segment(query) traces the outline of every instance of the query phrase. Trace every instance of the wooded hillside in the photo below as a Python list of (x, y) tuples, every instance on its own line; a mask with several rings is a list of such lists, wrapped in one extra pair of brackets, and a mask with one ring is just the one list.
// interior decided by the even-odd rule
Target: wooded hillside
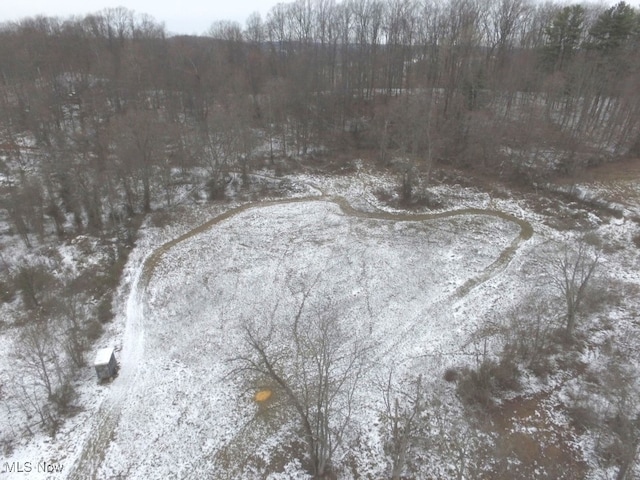
[[(152, 203), (171, 205), (177, 181), (191, 181), (192, 167), (206, 169), (212, 197), (216, 197), (224, 170), (245, 168), (256, 157), (256, 146), (268, 146), (271, 159), (317, 151), (318, 147), (342, 150), (364, 149), (375, 152), (383, 164), (400, 157), (423, 170), (437, 162), (484, 169), (498, 176), (514, 176), (538, 182), (557, 171), (570, 173), (576, 168), (640, 150), (639, 12), (624, 2), (605, 10), (587, 5), (536, 4), (526, 0), (452, 0), (447, 2), (398, 0), (300, 1), (276, 5), (263, 21), (257, 13), (249, 18), (244, 29), (234, 22), (215, 22), (206, 37), (167, 36), (163, 26), (148, 17), (117, 7), (78, 19), (30, 18), (0, 29), (0, 126), (4, 174), (13, 177), (19, 170), (20, 182), (4, 181), (8, 194), (1, 205), (25, 240), (52, 224), (62, 234), (64, 212), (74, 214), (76, 230), (100, 231), (134, 212), (151, 210)], [(28, 146), (39, 160), (35, 179), (19, 146)]]

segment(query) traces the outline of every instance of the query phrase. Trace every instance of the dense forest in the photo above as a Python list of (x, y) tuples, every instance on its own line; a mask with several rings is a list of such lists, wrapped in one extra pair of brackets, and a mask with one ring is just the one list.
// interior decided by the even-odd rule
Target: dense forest
[[(639, 13), (624, 1), (608, 9), (586, 5), (535, 4), (525, 0), (379, 1), (357, 0), (338, 3), (323, 0), (278, 4), (263, 21), (257, 13), (249, 18), (244, 29), (234, 22), (217, 21), (203, 37), (169, 36), (154, 19), (118, 7), (82, 18), (61, 19), (37, 17), (2, 26), (0, 33), (1, 94), (3, 170), (19, 164), (20, 182), (9, 182), (2, 207), (27, 244), (50, 224), (62, 235), (64, 213), (73, 213), (76, 231), (100, 232), (136, 212), (173, 203), (175, 182), (193, 174), (195, 166), (205, 172), (214, 198), (225, 170), (250, 168), (257, 146), (268, 146), (270, 160), (316, 152), (321, 148), (346, 151), (352, 149), (369, 150), (382, 165), (401, 157), (423, 172), (437, 162), (487, 171), (494, 175), (539, 181), (556, 171), (569, 173), (583, 166), (640, 150)], [(39, 174), (32, 179), (19, 147), (27, 142), (40, 156)]]
[[(0, 438), (5, 447), (36, 425), (46, 425), (53, 433), (74, 402), (73, 380), (104, 325), (113, 318), (113, 296), (143, 216), (171, 208), (188, 195), (196, 202), (225, 200), (231, 177), (246, 186), (252, 174), (267, 169), (277, 176), (299, 169), (328, 173), (352, 171), (356, 159), (398, 178), (398, 194), (406, 206), (427, 192), (437, 169), (450, 169), (519, 186), (543, 188), (558, 175), (569, 179), (586, 167), (640, 155), (640, 11), (624, 2), (611, 6), (513, 0), (300, 0), (276, 5), (265, 18), (253, 13), (243, 25), (217, 20), (204, 36), (169, 35), (164, 26), (148, 16), (117, 7), (80, 18), (37, 17), (0, 25), (0, 223), (4, 240), (0, 248), (0, 329), (19, 327), (13, 354), (18, 407), (26, 420)], [(50, 246), (70, 244), (93, 259), (71, 269)], [(22, 372), (31, 372), (36, 381), (25, 385)]]

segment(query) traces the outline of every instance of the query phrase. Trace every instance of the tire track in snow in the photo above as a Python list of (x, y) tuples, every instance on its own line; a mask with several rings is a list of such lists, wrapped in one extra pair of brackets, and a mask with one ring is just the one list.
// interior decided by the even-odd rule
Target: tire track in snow
[(69, 473), (69, 480), (81, 480), (96, 479), (99, 470), (120, 419), (120, 408), (130, 388), (136, 380), (139, 364), (144, 352), (143, 308), (142, 298), (139, 292), (140, 279), (146, 265), (146, 260), (138, 269), (134, 277), (127, 301), (125, 330), (118, 377), (112, 381), (110, 394), (105, 398), (95, 415), (96, 419), (77, 459)]
[[(432, 316), (438, 316), (438, 312), (444, 312), (449, 304), (465, 297), (476, 287), (495, 277), (506, 268), (513, 259), (522, 243), (531, 238), (534, 232), (532, 225), (525, 220), (499, 210), (489, 209), (468, 208), (435, 213), (415, 214), (379, 212), (367, 212), (356, 210), (342, 197), (337, 197), (332, 200), (338, 204), (344, 213), (355, 217), (391, 221), (416, 222), (450, 218), (461, 216), (485, 216), (494, 217), (517, 224), (520, 228), (520, 232), (512, 241), (509, 246), (502, 251), (496, 260), (489, 265), (479, 274), (469, 279), (452, 293), (437, 300), (427, 308)], [(412, 337), (420, 337), (414, 334), (424, 323), (419, 316), (413, 321), (409, 322), (395, 335), (397, 340), (377, 355), (376, 360), (381, 361), (408, 339)], [(442, 327), (446, 331), (449, 327)], [(433, 324), (428, 324), (432, 328)]]
[[(121, 406), (126, 400), (127, 393), (136, 380), (144, 351), (144, 296), (155, 269), (165, 253), (177, 245), (245, 211), (279, 205), (320, 201), (337, 204), (345, 215), (358, 218), (398, 222), (417, 222), (450, 218), (458, 216), (491, 216), (515, 223), (520, 227), (520, 233), (492, 264), (485, 268), (482, 273), (468, 280), (453, 293), (431, 307), (443, 306), (445, 302), (465, 297), (472, 289), (494, 277), (508, 266), (521, 244), (533, 236), (533, 228), (527, 221), (498, 210), (470, 208), (433, 213), (412, 214), (406, 213), (370, 212), (354, 209), (345, 197), (337, 196), (329, 196), (323, 193), (319, 195), (248, 203), (231, 209), (219, 215), (190, 231), (162, 245), (145, 258), (134, 279), (127, 303), (126, 324), (122, 350), (120, 376), (113, 381), (111, 394), (106, 398), (96, 414), (96, 419), (68, 478), (74, 480), (83, 480), (96, 478), (120, 420)], [(398, 335), (398, 343), (421, 323), (414, 320)], [(393, 346), (381, 355), (385, 356)]]
[(251, 208), (260, 208), (276, 205), (317, 200), (324, 197), (316, 196), (250, 203), (231, 209), (188, 232), (162, 245), (146, 257), (136, 272), (127, 301), (125, 333), (120, 361), (120, 373), (111, 385), (111, 392), (104, 400), (96, 413), (94, 422), (77, 459), (70, 470), (67, 478), (71, 480), (83, 480), (96, 479), (101, 466), (114, 435), (121, 416), (121, 405), (126, 399), (127, 394), (135, 383), (144, 351), (144, 330), (143, 326), (145, 293), (156, 266), (164, 254), (176, 245), (209, 229), (221, 222)]

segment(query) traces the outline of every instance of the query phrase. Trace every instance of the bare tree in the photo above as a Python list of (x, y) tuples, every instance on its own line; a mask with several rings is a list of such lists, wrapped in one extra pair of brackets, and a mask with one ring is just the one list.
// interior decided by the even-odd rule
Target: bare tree
[(392, 471), (391, 476), (393, 480), (399, 480), (405, 468), (407, 457), (416, 439), (416, 435), (421, 417), (426, 408), (423, 383), (421, 375), (411, 382), (411, 391), (394, 391), (393, 380), (393, 372), (390, 372), (386, 384), (383, 389), (384, 399), (386, 410), (384, 417), (387, 425), (387, 449), (392, 459)]
[(575, 329), (577, 315), (587, 294), (587, 287), (599, 263), (599, 255), (597, 251), (592, 251), (582, 239), (578, 244), (577, 250), (571, 250), (566, 246), (561, 255), (550, 262), (549, 279), (556, 290), (562, 297), (566, 303), (565, 328), (567, 337), (573, 337)]
[[(480, 429), (473, 417), (462, 417), (463, 412), (439, 400), (442, 393), (428, 378), (425, 382), (422, 376), (406, 378), (398, 382), (391, 372), (382, 388), (386, 410), (383, 415), (383, 424), (386, 428), (385, 435), (385, 448), (391, 459), (391, 479), (412, 478), (481, 478), (480, 472), (487, 467), (487, 459), (482, 456), (490, 441), (487, 436), (479, 435)], [(433, 461), (434, 456), (442, 461)], [(424, 453), (429, 451), (428, 458)]]
[(548, 351), (553, 340), (553, 334), (558, 328), (558, 318), (554, 315), (548, 304), (542, 301), (540, 294), (535, 293), (526, 297), (509, 311), (497, 329), (503, 345), (503, 356), (513, 356), (535, 372), (542, 372), (547, 360)]
[(637, 330), (623, 328), (616, 334), (612, 334), (608, 339), (608, 349), (602, 355), (597, 364), (592, 363), (588, 366), (590, 378), (597, 378), (596, 382), (583, 381), (576, 384), (570, 392), (571, 403), (568, 410), (573, 422), (589, 432), (594, 440), (594, 452), (601, 467), (605, 469), (614, 469), (609, 478), (620, 480), (638, 479), (640, 451), (640, 404), (638, 400), (640, 392), (635, 365), (638, 359), (637, 346), (639, 338)]
[(59, 371), (55, 353), (55, 347), (52, 341), (53, 336), (49, 324), (45, 319), (36, 323), (30, 324), (25, 327), (17, 343), (14, 355), (23, 372), (28, 373), (33, 376), (34, 382), (44, 389), (48, 398), (52, 397), (56, 388), (57, 380), (56, 372)]
[(240, 366), (234, 371), (252, 374), (272, 382), (286, 399), (298, 418), (306, 444), (311, 473), (316, 478), (323, 478), (330, 471), (333, 455), (340, 446), (351, 423), (355, 400), (354, 395), (366, 362), (368, 347), (360, 338), (347, 331), (340, 318), (340, 310), (334, 305), (318, 305), (310, 299), (311, 291), (306, 288), (296, 313), (291, 318), (281, 319), (275, 310), (264, 324), (246, 324), (243, 328), (246, 351), (233, 360)]
[(16, 273), (14, 279), (14, 284), (21, 293), (25, 310), (37, 310), (46, 309), (47, 305), (53, 296), (52, 294), (56, 289), (58, 282), (54, 275), (50, 273), (48, 266), (42, 263), (37, 263), (31, 264), (24, 262), (17, 266)]
[(617, 436), (618, 449), (616, 449), (617, 455), (614, 456), (614, 461), (618, 467), (618, 471), (616, 475), (616, 480), (629, 480), (637, 475), (636, 468), (640, 452), (640, 413), (633, 416), (626, 415), (622, 412), (618, 412), (609, 423), (612, 425), (612, 430)]
[[(487, 473), (487, 466), (497, 459), (492, 457), (497, 454), (494, 444), (486, 435), (482, 435), (479, 427), (474, 419), (461, 416), (459, 412), (452, 411), (446, 404), (436, 401), (432, 408), (433, 416), (433, 425), (430, 434), (430, 441), (426, 445), (438, 456), (451, 466), (446, 471), (446, 478), (453, 478), (460, 480), (467, 478), (483, 478)], [(491, 451), (491, 457), (487, 458), (485, 451)], [(442, 478), (442, 471), (433, 477)], [(487, 444), (491, 444), (489, 450)]]

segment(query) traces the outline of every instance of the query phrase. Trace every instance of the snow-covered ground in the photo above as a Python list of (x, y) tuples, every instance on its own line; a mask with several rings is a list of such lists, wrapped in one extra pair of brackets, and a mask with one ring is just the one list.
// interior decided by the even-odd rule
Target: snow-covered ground
[[(244, 211), (167, 250), (155, 267), (144, 296), (144, 354), (137, 364), (123, 364), (138, 371), (121, 406), (121, 418), (99, 474), (99, 478), (121, 475), (131, 478), (185, 477), (216, 469), (216, 452), (241, 433), (245, 424), (251, 422), (257, 408), (237, 378), (227, 378), (229, 360), (242, 348), (239, 326), (245, 321), (269, 321), (268, 314), (276, 307), (280, 316), (294, 316), (300, 300), (300, 290), (313, 284), (313, 302), (331, 299), (353, 331), (367, 331), (376, 345), (375, 364), (381, 366), (403, 363), (426, 352), (458, 352), (472, 326), (442, 302), (469, 278), (473, 278), (489, 266), (520, 232), (518, 226), (497, 218), (479, 215), (415, 222), (363, 219), (346, 215), (337, 204), (326, 201), (311, 201), (254, 208)], [(380, 402), (372, 401), (362, 413), (374, 416)], [(370, 387), (380, 372), (373, 371), (363, 388)]]
[[(257, 202), (248, 208), (233, 209), (234, 205), (195, 210), (167, 228), (145, 227), (131, 258), (119, 297), (118, 318), (100, 346), (121, 346), (121, 374), (109, 386), (85, 386), (86, 411), (71, 419), (53, 441), (39, 436), (18, 447), (5, 462), (44, 461), (63, 463), (66, 469), (58, 478), (262, 478), (257, 458), (267, 465), (287, 425), (272, 430), (263, 420), (244, 379), (233, 375), (230, 361), (243, 348), (242, 325), (248, 322), (260, 324), (295, 315), (304, 289), (311, 289), (310, 303), (319, 308), (329, 304), (350, 332), (367, 338), (373, 346), (370, 367), (361, 383), (355, 424), (368, 436), (354, 447), (372, 479), (386, 475), (379, 432), (373, 426), (384, 407), (378, 384), (392, 367), (402, 374), (422, 375), (435, 385), (447, 366), (464, 364), (474, 352), (473, 334), (484, 321), (506, 311), (539, 284), (541, 274), (536, 253), (561, 239), (558, 233), (539, 223), (539, 217), (512, 200), (494, 199), (471, 189), (441, 187), (440, 195), (455, 198), (454, 213), (414, 216), (384, 208), (372, 193), (386, 181), (363, 173), (353, 177), (308, 177), (292, 179), (303, 186), (296, 201)], [(292, 458), (274, 478), (304, 478), (300, 464)], [(253, 461), (229, 459), (230, 451), (238, 455), (252, 454)], [(529, 222), (535, 229), (532, 238), (522, 232)], [(31, 472), (29, 479), (49, 478), (46, 473)], [(213, 217), (204, 229), (189, 230)]]

